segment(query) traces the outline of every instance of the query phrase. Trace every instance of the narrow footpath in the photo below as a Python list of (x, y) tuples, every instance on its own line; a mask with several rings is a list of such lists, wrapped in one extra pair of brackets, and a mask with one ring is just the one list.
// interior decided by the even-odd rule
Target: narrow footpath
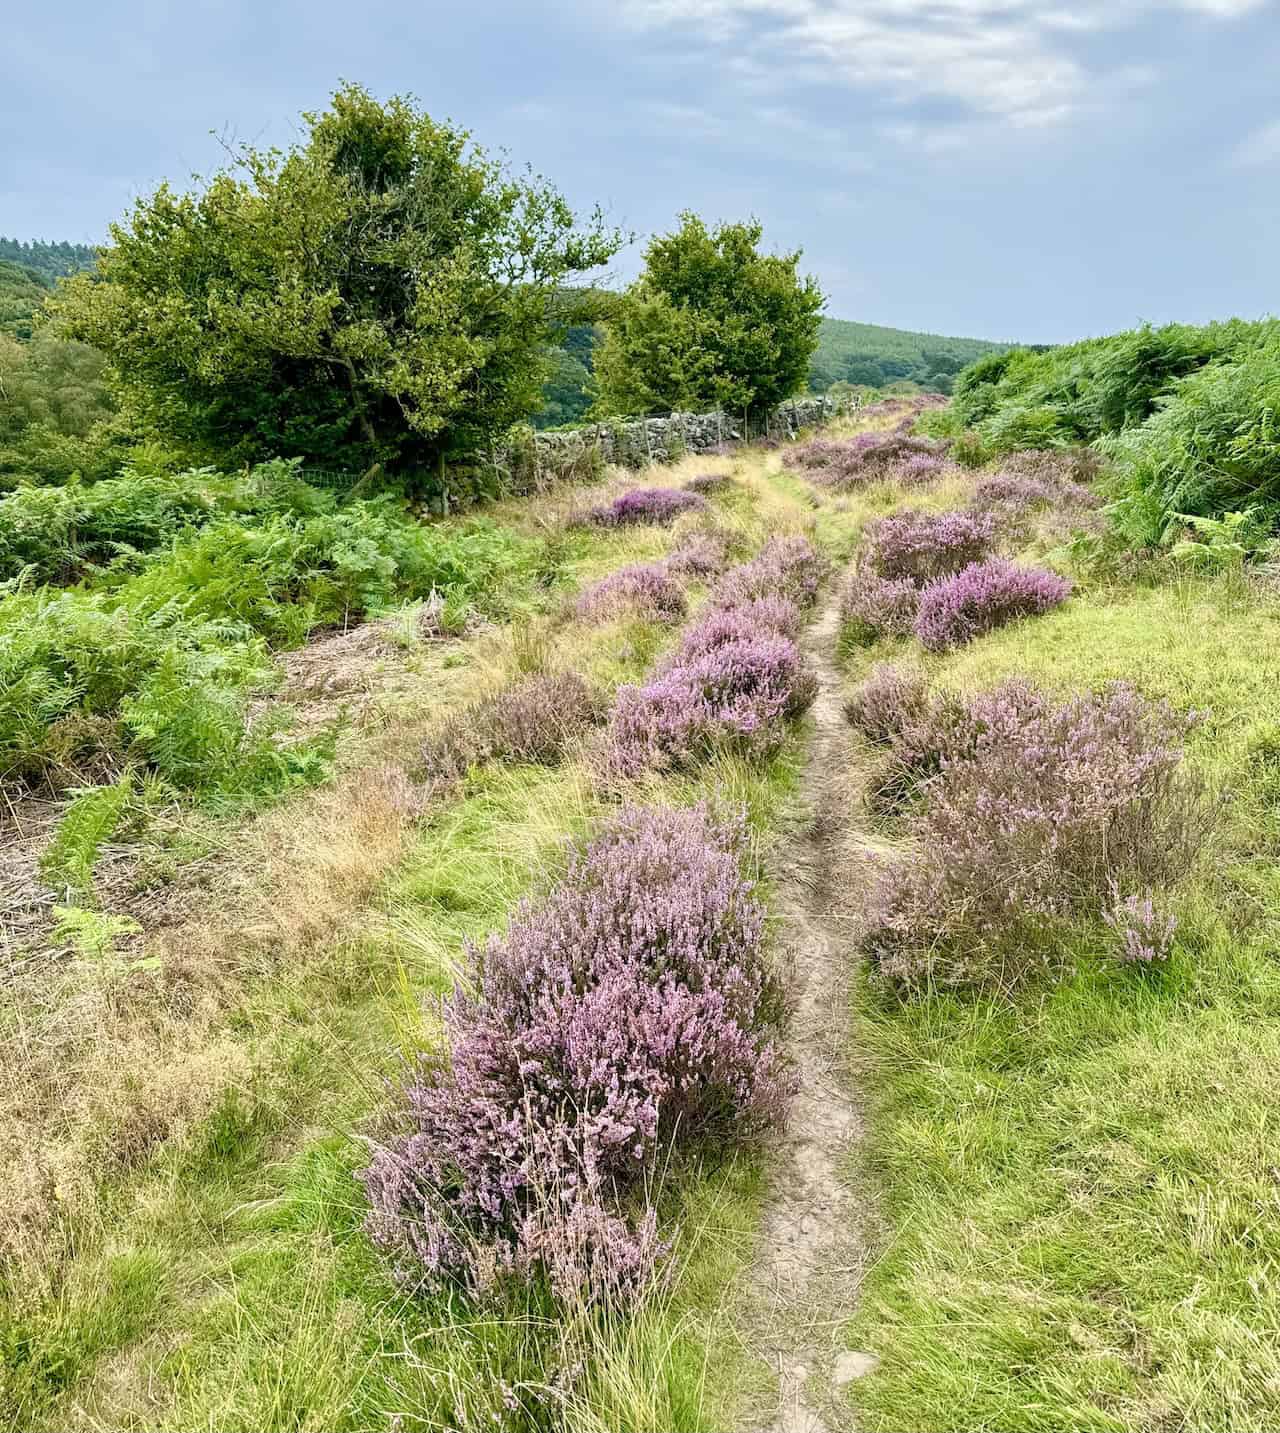
[(835, 652), (839, 631), (839, 602), (833, 593), (805, 638), (806, 654), (819, 681), (802, 789), (805, 824), (777, 856), (778, 898), (783, 942), (793, 961), (794, 1005), (789, 1034), (800, 1083), (777, 1162), (754, 1270), (750, 1341), (777, 1372), (780, 1397), (773, 1421), (753, 1424), (753, 1433), (842, 1433), (853, 1427), (844, 1389), (875, 1366), (874, 1357), (839, 1347), (839, 1331), (854, 1309), (868, 1257), (867, 1212), (848, 1182), (848, 1160), (863, 1132), (862, 1113), (848, 1060), (849, 990), (854, 936), (852, 917), (840, 912), (837, 891), (850, 883), (834, 881), (852, 854), (852, 816), (861, 801), (850, 759)]

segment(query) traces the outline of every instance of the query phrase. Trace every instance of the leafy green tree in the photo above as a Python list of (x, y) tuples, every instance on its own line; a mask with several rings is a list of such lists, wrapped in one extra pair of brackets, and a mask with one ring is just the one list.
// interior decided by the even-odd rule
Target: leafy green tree
[(26, 343), (0, 334), (0, 488), (13, 487), (19, 482), (63, 483), (76, 473), (90, 479), (109, 475), (130, 438), (116, 418), (111, 393), (105, 380), (103, 355), (81, 343), (60, 339), (45, 325)]
[(823, 297), (814, 279), (798, 274), (799, 252), (773, 256), (758, 252), (763, 227), (757, 222), (728, 223), (709, 229), (699, 217), (686, 211), (676, 232), (654, 238), (647, 247), (645, 270), (607, 324), (604, 341), (594, 355), (600, 411), (614, 414), (651, 413), (716, 405), (735, 411), (757, 410), (775, 405), (804, 387), (816, 342)]
[(359, 86), (337, 90), (327, 112), (305, 115), (306, 139), (286, 152), (245, 147), (198, 192), (178, 195), (166, 185), (138, 203), (99, 256), (96, 272), (68, 280), (51, 304), (65, 333), (102, 349), (141, 419), (172, 438), (202, 445), (222, 461), (285, 455), (372, 473), (381, 465), (413, 476), (482, 446), (539, 407), (547, 343), (578, 314), (566, 280), (606, 263), (623, 241), (596, 212), (582, 225), (559, 193), (537, 176), (515, 177), (473, 144), (467, 132), (432, 120), (404, 97), (380, 103)]

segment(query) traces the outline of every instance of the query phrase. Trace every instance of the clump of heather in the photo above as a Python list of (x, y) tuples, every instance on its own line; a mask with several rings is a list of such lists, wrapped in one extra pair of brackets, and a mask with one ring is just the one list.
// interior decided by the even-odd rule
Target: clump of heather
[(736, 480), (731, 475), (720, 473), (706, 473), (697, 475), (687, 480), (683, 486), (685, 491), (692, 492), (703, 496), (723, 492), (737, 486)]
[[(1200, 783), (1182, 767), (1183, 740), (1198, 718), (1178, 716), (1164, 703), (1146, 701), (1133, 687), (1120, 683), (1058, 704), (1026, 682), (1012, 681), (968, 703), (945, 731), (936, 708), (920, 716), (915, 698), (908, 700), (903, 732), (933, 731), (938, 747), (936, 772), (924, 787), (926, 802), (912, 824), (914, 854), (882, 869), (869, 903), (867, 947), (874, 965), (894, 982), (959, 984), (1010, 978), (1049, 949), (1055, 921), (1074, 917), (1096, 917), (1115, 904), (1114, 887), (1165, 886), (1189, 868), (1211, 827), (1213, 811)], [(1155, 933), (1156, 925), (1147, 922), (1137, 937)]]
[(879, 664), (845, 706), (846, 719), (870, 740), (886, 749), (886, 759), (873, 793), (877, 805), (891, 809), (913, 794), (924, 780), (939, 773), (946, 757), (955, 758), (969, 750), (979, 721), (959, 697), (948, 692), (930, 693), (923, 674), (890, 664)]
[(653, 1275), (663, 1249), (646, 1195), (673, 1148), (743, 1141), (777, 1125), (794, 1085), (775, 1041), (782, 1001), (765, 959), (764, 909), (740, 869), (744, 824), (718, 822), (702, 807), (686, 810), (629, 808), (571, 861), (566, 876), (540, 906), (521, 905), (506, 932), (473, 952), (476, 975), (441, 1004), (449, 1052), (424, 1062), (405, 1085), (398, 1124), (380, 1142), (362, 1176), (370, 1200), (369, 1231), (413, 1284), (488, 1292), (509, 1276), (545, 1278), (558, 1295), (576, 1300), (632, 1294)]
[(701, 652), (681, 650), (674, 661), (643, 686), (622, 686), (617, 695), (603, 766), (607, 775), (625, 780), (650, 769), (674, 769), (695, 764), (726, 746), (759, 759), (775, 753), (784, 739), (783, 721), (801, 715), (816, 697), (817, 683), (794, 642), (784, 637), (759, 635), (725, 641)]
[(1055, 487), (1041, 479), (1005, 473), (997, 473), (980, 480), (974, 488), (972, 504), (982, 510), (1020, 514), (1048, 506), (1054, 501)]
[(941, 453), (928, 453), (914, 452), (895, 463), (891, 470), (891, 475), (894, 480), (907, 487), (923, 487), (935, 482), (954, 471), (952, 466)]
[(914, 458), (940, 459), (942, 445), (934, 440), (898, 430), (863, 432), (848, 440), (814, 439), (793, 449), (789, 460), (806, 469), (811, 481), (838, 491), (852, 491), (894, 477), (904, 464)]
[(868, 527), (866, 559), (880, 577), (891, 579), (908, 579), (917, 587), (923, 587), (927, 582), (951, 575), (989, 555), (994, 541), (996, 524), (990, 516), (960, 511), (925, 513), (907, 509), (878, 520)]
[(941, 650), (962, 644), (1021, 617), (1041, 614), (1064, 602), (1073, 588), (1070, 581), (1046, 569), (1021, 566), (1003, 558), (993, 558), (967, 566), (956, 575), (928, 584), (921, 593), (914, 631), (921, 643), (931, 650)]
[(792, 637), (799, 631), (802, 610), (813, 602), (825, 565), (817, 551), (803, 538), (774, 538), (750, 561), (731, 570), (714, 588), (705, 614), (686, 634), (674, 654), (646, 684), (623, 686), (618, 693), (601, 767), (606, 777), (628, 780), (650, 769), (670, 769), (694, 764), (726, 746), (760, 758), (776, 752), (784, 737), (783, 722), (804, 713), (816, 695), (816, 680)]
[(827, 562), (806, 538), (795, 536), (770, 538), (755, 558), (730, 570), (712, 592), (712, 605), (723, 607), (737, 605), (763, 597), (778, 596), (787, 598), (803, 607), (811, 606), (827, 570)]
[(919, 591), (914, 583), (906, 578), (890, 579), (882, 577), (869, 565), (862, 565), (851, 574), (841, 595), (840, 612), (843, 636), (857, 645), (868, 645), (883, 636), (906, 636), (912, 634), (919, 604)]
[(1177, 917), (1158, 908), (1151, 893), (1141, 897), (1133, 893), (1122, 899), (1112, 883), (1113, 905), (1103, 913), (1103, 919), (1120, 938), (1119, 958), (1126, 963), (1147, 963), (1168, 959), (1177, 927)]
[(793, 638), (798, 636), (804, 621), (802, 609), (790, 599), (779, 596), (763, 596), (725, 607), (711, 605), (683, 637), (680, 651), (686, 656), (704, 653), (731, 642), (750, 640), (765, 634)]
[(592, 621), (606, 620), (627, 613), (656, 622), (677, 623), (686, 615), (687, 606), (683, 591), (664, 563), (644, 563), (625, 566), (587, 588), (579, 597), (574, 611), (580, 619)]
[(428, 778), (445, 784), (460, 778), (470, 766), (488, 759), (554, 765), (561, 760), (574, 740), (604, 717), (602, 700), (578, 674), (570, 672), (532, 674), (464, 710), (423, 748), (423, 765)]
[(668, 571), (696, 577), (704, 577), (719, 574), (728, 563), (729, 545), (725, 534), (715, 531), (694, 533), (667, 558), (665, 564)]
[(589, 519), (597, 525), (611, 527), (648, 523), (657, 524), (669, 524), (684, 513), (707, 510), (706, 500), (698, 494), (675, 488), (655, 486), (630, 489), (611, 502), (594, 508), (590, 511)]

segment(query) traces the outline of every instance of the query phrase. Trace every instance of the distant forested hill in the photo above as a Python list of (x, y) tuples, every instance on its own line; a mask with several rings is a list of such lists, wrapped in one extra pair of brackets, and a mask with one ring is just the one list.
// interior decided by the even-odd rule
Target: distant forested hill
[(0, 260), (19, 265), (34, 271), (49, 283), (59, 278), (93, 266), (97, 252), (93, 246), (65, 242), (25, 241), (0, 236)]
[(41, 274), (31, 268), (0, 259), (0, 332), (21, 339), (30, 339), (32, 329), (32, 315), (49, 293), (49, 288)]
[[(838, 382), (881, 388), (905, 380), (931, 391), (950, 392), (952, 380), (963, 368), (987, 354), (1003, 352), (1016, 345), (992, 341), (942, 336), (836, 319), (823, 319), (809, 377), (809, 390), (822, 393)], [(552, 350), (553, 373), (544, 390), (544, 409), (533, 421), (542, 428), (580, 420), (591, 402), (588, 387), (592, 365), (592, 350), (599, 331), (589, 324), (570, 329), (563, 347)]]
[(953, 377), (965, 366), (988, 354), (1006, 351), (1014, 344), (920, 333), (838, 319), (824, 318), (821, 324), (818, 346), (811, 365), (810, 390), (824, 393), (832, 384), (840, 381), (880, 388), (897, 381), (911, 381), (931, 390), (949, 392)]

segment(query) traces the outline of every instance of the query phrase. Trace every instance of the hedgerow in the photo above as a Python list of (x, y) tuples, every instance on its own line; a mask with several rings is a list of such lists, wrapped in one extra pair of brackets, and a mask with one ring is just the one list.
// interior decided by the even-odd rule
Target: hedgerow
[(764, 958), (764, 909), (740, 870), (742, 824), (717, 822), (703, 809), (629, 808), (571, 861), (567, 874), (541, 905), (521, 905), (506, 932), (471, 952), (475, 971), (440, 1007), (449, 1049), (423, 1062), (403, 1089), (400, 1119), (378, 1142), (362, 1177), (371, 1203), (368, 1230), (412, 1286), (461, 1286), (474, 1293), (492, 1292), (510, 1277), (544, 1279), (557, 1294), (577, 1300), (632, 1293), (652, 1276), (663, 1249), (650, 1197), (671, 1152), (736, 1144), (778, 1123), (792, 1085), (776, 1043), (781, 994)]

